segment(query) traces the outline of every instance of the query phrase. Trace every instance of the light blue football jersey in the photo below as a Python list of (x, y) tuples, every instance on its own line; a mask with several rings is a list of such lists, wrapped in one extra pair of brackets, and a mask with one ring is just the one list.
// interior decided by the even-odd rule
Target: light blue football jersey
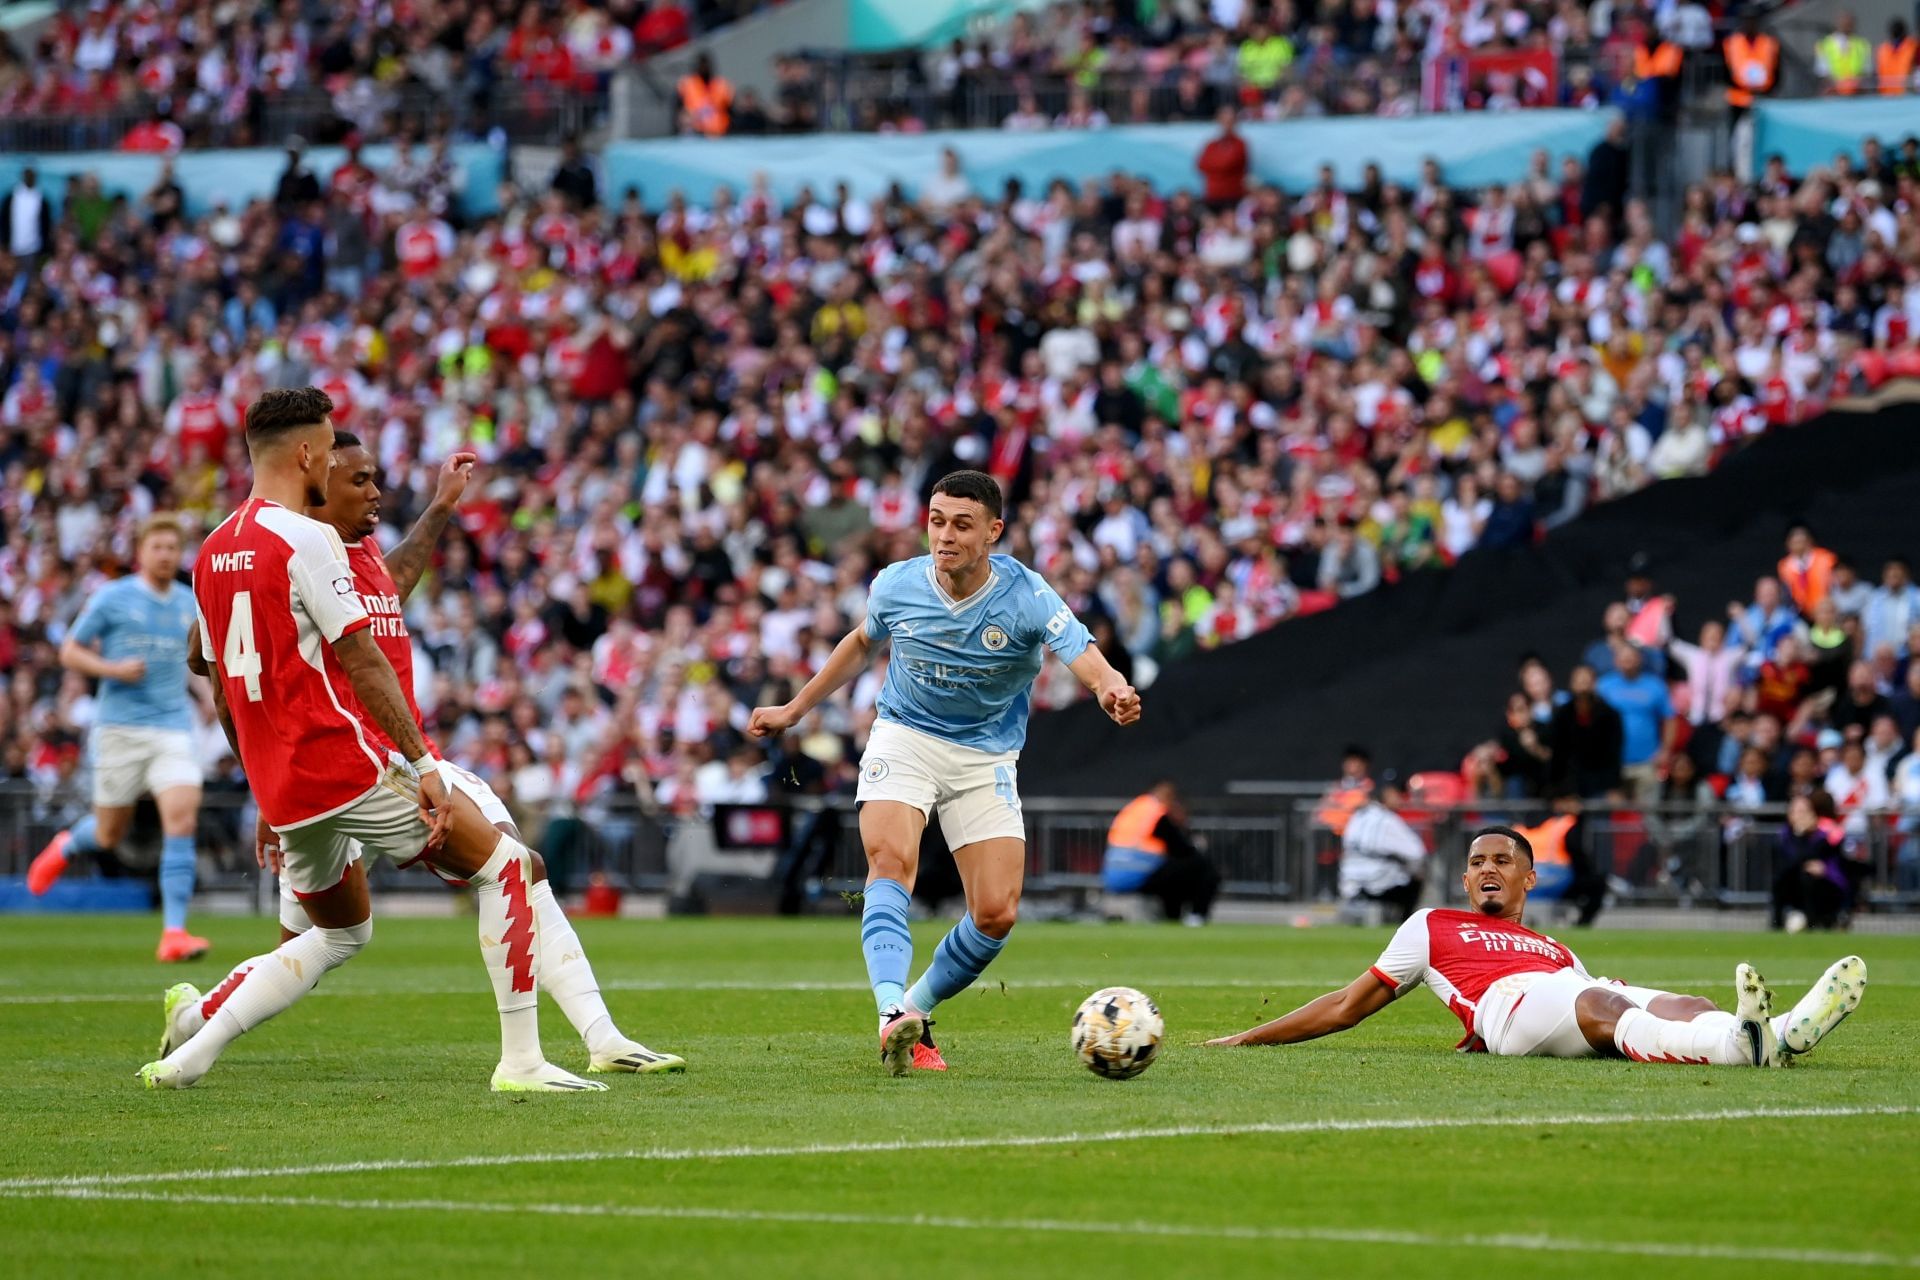
[(135, 658), (145, 661), (145, 677), (133, 683), (103, 678), (99, 683), (97, 719), (98, 724), (192, 731), (188, 689), (187, 640), (196, 612), (191, 592), (177, 583), (161, 596), (136, 574), (112, 581), (94, 593), (68, 634), (80, 644), (95, 648), (108, 660)]
[(1040, 575), (1009, 556), (992, 555), (989, 582), (964, 601), (954, 601), (938, 582), (931, 555), (890, 564), (877, 575), (871, 588), (865, 627), (870, 640), (891, 637), (892, 653), (878, 703), (878, 716), (951, 743), (997, 754), (1021, 749), (1026, 736), (1031, 687), (1043, 664), (1045, 647), (1070, 664), (1092, 644), (1091, 634)]

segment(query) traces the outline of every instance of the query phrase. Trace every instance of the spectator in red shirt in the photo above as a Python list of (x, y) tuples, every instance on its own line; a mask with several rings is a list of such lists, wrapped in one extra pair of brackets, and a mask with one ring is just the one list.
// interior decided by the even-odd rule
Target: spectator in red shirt
[(1214, 211), (1223, 212), (1235, 207), (1246, 195), (1250, 153), (1244, 138), (1236, 130), (1236, 109), (1229, 106), (1220, 108), (1217, 117), (1222, 132), (1205, 144), (1195, 165), (1204, 179), (1204, 199)]
[(686, 8), (676, 0), (656, 0), (634, 26), (634, 51), (637, 56), (644, 57), (670, 50), (686, 43), (690, 36), (690, 24)]

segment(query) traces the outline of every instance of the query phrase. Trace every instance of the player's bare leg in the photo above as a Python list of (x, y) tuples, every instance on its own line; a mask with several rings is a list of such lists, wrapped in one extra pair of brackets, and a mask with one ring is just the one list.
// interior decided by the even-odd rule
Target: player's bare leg
[[(233, 1040), (284, 1010), (311, 991), (325, 973), (352, 958), (372, 939), (372, 921), (364, 867), (356, 860), (337, 886), (303, 900), (315, 927), (248, 965), (203, 1025), (159, 1060), (143, 1067), (137, 1076), (149, 1089), (190, 1087), (199, 1081)], [(176, 1009), (175, 990), (168, 993), (168, 1023), (171, 1036)]]
[(1624, 1056), (1635, 1061), (1701, 1065), (1779, 1066), (1783, 1063), (1771, 1017), (1771, 993), (1751, 966), (1739, 965), (1736, 971), (1737, 1011), (1728, 1014), (1700, 996), (1658, 995), (1642, 1009), (1621, 993), (1594, 987), (1581, 993), (1574, 1004), (1577, 1022), (1588, 1043), (1603, 1056)]
[(879, 1016), (881, 1060), (891, 1074), (902, 1077), (912, 1068), (915, 1048), (925, 1032), (925, 1013), (908, 1005), (905, 990), (911, 967), (912, 947), (908, 915), (926, 816), (917, 806), (893, 800), (872, 800), (860, 807), (859, 824), (869, 868), (862, 915), (862, 946)]
[(502, 1058), (492, 1077), (492, 1088), (499, 1092), (605, 1090), (605, 1084), (583, 1079), (546, 1062), (541, 1049), (536, 1015), (541, 953), (539, 931), (531, 899), (531, 858), (523, 843), (490, 825), (469, 796), (453, 787), (447, 793), (453, 813), (446, 845), (432, 857), (436, 866), (468, 882), (475, 891), (482, 959), (494, 987), (502, 1031)]
[(95, 806), (90, 814), (72, 826), (57, 833), (35, 857), (29, 867), (26, 884), (33, 896), (43, 896), (66, 870), (73, 858), (96, 852), (111, 851), (124, 839), (131, 825), (134, 810), (132, 806)]
[[(1022, 838), (996, 837), (971, 843), (953, 851), (968, 909), (967, 915), (942, 939), (928, 968), (907, 993), (908, 1006), (929, 1014), (939, 1003), (965, 991), (997, 956), (1015, 925), (1024, 879), (1026, 847)], [(915, 1050), (915, 1067), (945, 1071), (946, 1065), (929, 1034)]]
[(163, 847), (158, 876), (163, 915), (163, 931), (155, 955), (161, 962), (174, 962), (199, 958), (211, 948), (207, 939), (190, 934), (185, 927), (196, 876), (196, 839), (202, 790), (199, 786), (176, 786), (154, 793), (163, 831)]

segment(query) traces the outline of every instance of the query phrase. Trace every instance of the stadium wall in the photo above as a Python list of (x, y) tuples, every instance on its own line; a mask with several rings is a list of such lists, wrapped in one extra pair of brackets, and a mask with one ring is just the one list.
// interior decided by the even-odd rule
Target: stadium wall
[[(844, 181), (856, 197), (875, 198), (897, 181), (910, 195), (938, 172), (941, 149), (952, 146), (977, 191), (997, 194), (1007, 177), (1019, 177), (1031, 192), (1060, 177), (1076, 182), (1121, 171), (1151, 180), (1160, 190), (1199, 190), (1195, 159), (1217, 128), (1212, 123), (1124, 126), (1098, 130), (1013, 134), (985, 131), (708, 139), (680, 138), (612, 143), (602, 155), (604, 190), (615, 196), (631, 184), (654, 200), (677, 188), (691, 201), (705, 202), (722, 183), (741, 192), (753, 174), (766, 172), (776, 197), (789, 201), (804, 184), (823, 195)], [(1251, 151), (1252, 175), (1297, 194), (1315, 184), (1321, 164), (1332, 164), (1341, 184), (1357, 189), (1366, 163), (1378, 163), (1386, 179), (1415, 187), (1425, 158), (1438, 159), (1450, 183), (1467, 187), (1519, 180), (1536, 148), (1584, 159), (1606, 130), (1611, 113), (1551, 110), (1390, 120), (1351, 118), (1251, 124), (1241, 128)]]
[(1368, 745), (1377, 764), (1406, 771), (1455, 768), (1473, 745), (1494, 737), (1522, 655), (1538, 651), (1561, 682), (1586, 645), (1599, 636), (1605, 604), (1620, 598), (1628, 560), (1639, 551), (1651, 557), (1656, 588), (1678, 596), (1677, 633), (1691, 637), (1708, 617), (1722, 617), (1728, 600), (1750, 598), (1754, 578), (1773, 571), (1788, 519), (1807, 518), (1822, 543), (1868, 566), (1915, 548), (1913, 512), (1920, 510), (1920, 403), (1903, 403), (1864, 413), (1832, 413), (1764, 439), (1705, 478), (1665, 482), (1598, 508), (1529, 549), (1471, 551), (1455, 568), (1418, 574), (1353, 601), (1169, 668), (1145, 695), (1145, 717), (1137, 729), (1117, 730), (1090, 704), (1036, 719), (1020, 763), (1023, 787), (1035, 794), (1087, 796), (1132, 793), (1160, 777), (1173, 777), (1194, 795), (1220, 795), (1232, 781), (1330, 779), (1346, 742)]
[[(1829, 166), (1836, 152), (1846, 151), (1858, 162), (1864, 138), (1877, 136), (1891, 151), (1902, 138), (1920, 133), (1920, 107), (1911, 96), (1868, 96), (1854, 98), (1764, 102), (1755, 105), (1755, 160), (1762, 162), (1776, 152), (1784, 157), (1789, 171), (1799, 175), (1813, 168)], [(1871, 40), (1879, 35), (1862, 28)]]
[[(175, 177), (182, 189), (189, 216), (197, 216), (210, 212), (217, 201), (235, 211), (252, 199), (270, 199), (286, 163), (283, 150), (263, 149), (190, 151), (173, 158)], [(42, 155), (0, 154), (0, 191), (13, 189), (26, 167), (38, 170), (43, 188), (56, 206), (63, 205), (68, 178), (89, 172), (98, 176), (106, 195), (123, 194), (136, 201), (155, 185), (164, 159), (158, 156), (104, 152), (72, 152)], [(455, 145), (451, 150), (457, 167), (456, 190), (462, 212), (470, 216), (492, 213), (498, 209), (498, 187), (506, 175), (506, 154), (490, 145), (477, 143)], [(342, 147), (318, 147), (307, 150), (305, 162), (316, 175), (327, 175), (344, 162), (346, 154)], [(362, 157), (377, 170), (391, 163), (391, 146), (366, 147)]]

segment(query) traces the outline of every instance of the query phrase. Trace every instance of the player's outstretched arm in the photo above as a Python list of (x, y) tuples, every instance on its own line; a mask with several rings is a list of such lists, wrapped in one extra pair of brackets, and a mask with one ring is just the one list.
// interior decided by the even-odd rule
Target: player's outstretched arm
[(342, 634), (333, 646), (355, 692), (375, 724), (414, 767), (419, 780), (421, 809), (430, 829), (425, 852), (436, 852), (445, 841), (453, 813), (437, 769), (431, 763), (429, 750), (407, 704), (392, 667), (373, 641), (370, 628), (364, 627)]
[(428, 506), (402, 541), (385, 560), (401, 601), (405, 601), (414, 590), (430, 562), (433, 550), (457, 509), (478, 458), (474, 452), (455, 452), (442, 465), (437, 476), (435, 492)]
[(865, 667), (870, 652), (871, 642), (863, 625), (854, 628), (836, 646), (831, 656), (818, 673), (787, 703), (778, 707), (760, 707), (753, 711), (748, 729), (751, 736), (764, 738), (778, 736), (797, 724)]
[(1128, 725), (1137, 721), (1142, 713), (1139, 694), (1112, 666), (1097, 648), (1089, 646), (1069, 664), (1069, 669), (1095, 697), (1104, 711), (1119, 725)]
[(1298, 1043), (1349, 1029), (1391, 1003), (1394, 998), (1394, 990), (1369, 971), (1362, 974), (1346, 987), (1322, 996), (1280, 1018), (1238, 1034), (1208, 1041), (1208, 1046), (1221, 1047)]

